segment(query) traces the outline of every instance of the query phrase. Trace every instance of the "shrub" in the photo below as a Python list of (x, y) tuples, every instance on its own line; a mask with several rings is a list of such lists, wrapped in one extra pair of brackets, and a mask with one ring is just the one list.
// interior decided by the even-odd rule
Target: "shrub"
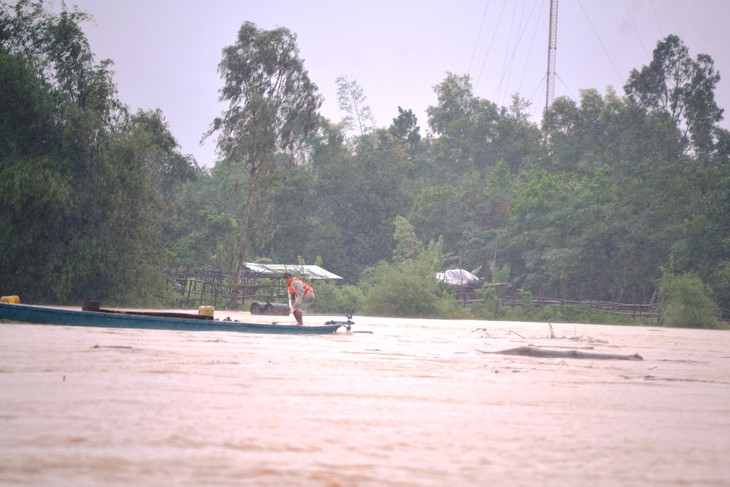
[(356, 286), (348, 285), (339, 287), (332, 283), (318, 283), (315, 288), (316, 300), (312, 307), (317, 313), (340, 314), (354, 314), (362, 307), (363, 295), (361, 291)]
[(708, 286), (694, 273), (676, 274), (665, 272), (659, 282), (659, 294), (661, 302), (661, 324), (672, 327), (707, 328), (719, 328), (719, 309), (711, 297), (711, 293)]
[(363, 314), (382, 316), (425, 318), (460, 318), (466, 315), (465, 310), (457, 303), (449, 286), (436, 280), (432, 265), (428, 258), (419, 257), (394, 264), (382, 262), (367, 271), (362, 283), (364, 297), (363, 306)]

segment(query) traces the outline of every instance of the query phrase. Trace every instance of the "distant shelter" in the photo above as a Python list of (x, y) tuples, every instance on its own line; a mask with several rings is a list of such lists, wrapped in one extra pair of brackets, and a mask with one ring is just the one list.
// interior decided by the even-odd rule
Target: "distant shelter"
[(336, 281), (343, 278), (317, 265), (276, 264), (246, 263), (241, 284), (235, 286), (233, 272), (205, 269), (177, 269), (168, 272), (168, 281), (174, 288), (175, 293), (180, 296), (180, 306), (185, 307), (208, 305), (245, 309), (249, 302), (287, 302), (286, 289), (280, 278), (286, 273), (312, 281)]

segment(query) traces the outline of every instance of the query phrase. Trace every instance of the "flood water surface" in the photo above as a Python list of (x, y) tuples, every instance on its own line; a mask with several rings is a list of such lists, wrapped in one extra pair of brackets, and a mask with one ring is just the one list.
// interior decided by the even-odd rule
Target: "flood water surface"
[[(355, 317), (354, 333), (317, 336), (100, 329), (0, 323), (0, 485), (56, 486), (161, 485), (349, 486), (620, 485), (653, 486), (730, 486), (730, 331), (553, 324), (553, 339), (547, 323), (417, 320)], [(556, 351), (642, 356), (643, 360), (523, 356), (492, 353), (530, 345)], [(316, 324), (332, 317), (307, 316), (308, 323)], [(246, 312), (232, 317), (252, 321)]]

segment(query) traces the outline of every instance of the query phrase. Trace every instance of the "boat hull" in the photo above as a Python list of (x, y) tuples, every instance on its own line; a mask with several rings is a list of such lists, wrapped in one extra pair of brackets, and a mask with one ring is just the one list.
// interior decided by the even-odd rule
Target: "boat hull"
[(250, 323), (231, 321), (196, 319), (173, 318), (127, 314), (81, 311), (40, 306), (0, 303), (0, 321), (21, 323), (89, 327), (187, 331), (220, 331), (254, 333), (271, 334), (294, 334), (303, 335), (335, 333), (342, 324), (331, 324), (308, 326)]

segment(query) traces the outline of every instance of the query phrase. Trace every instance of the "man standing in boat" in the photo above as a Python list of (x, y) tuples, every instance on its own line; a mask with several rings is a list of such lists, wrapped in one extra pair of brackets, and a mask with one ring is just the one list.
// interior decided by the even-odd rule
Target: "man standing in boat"
[(315, 300), (315, 296), (313, 288), (299, 279), (294, 277), (290, 273), (286, 273), (282, 276), (288, 287), (290, 308), (297, 322), (297, 325), (303, 326), (303, 314), (314, 301)]

